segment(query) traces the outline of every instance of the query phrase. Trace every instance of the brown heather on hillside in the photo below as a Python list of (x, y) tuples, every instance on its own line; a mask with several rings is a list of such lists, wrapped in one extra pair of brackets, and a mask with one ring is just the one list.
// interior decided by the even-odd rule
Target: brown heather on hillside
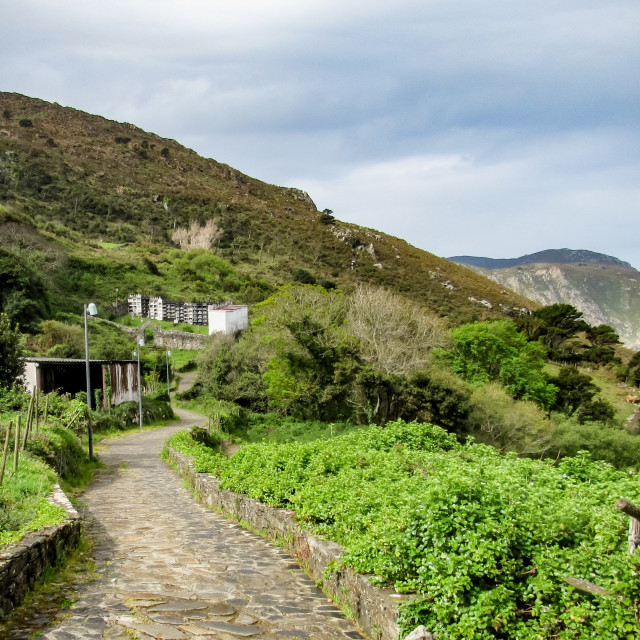
[[(203, 158), (176, 142), (142, 130), (134, 126), (13, 93), (0, 93), (0, 204), (5, 208), (4, 220), (34, 228), (52, 246), (90, 265), (95, 258), (140, 271), (140, 256), (144, 256), (150, 289), (162, 287), (152, 277), (162, 275), (161, 257), (170, 249), (178, 247), (170, 240), (175, 230), (212, 219), (223, 232), (214, 242), (213, 253), (231, 262), (244, 281), (265, 280), (271, 287), (294, 280), (303, 268), (322, 285), (332, 283), (347, 289), (359, 281), (383, 286), (419, 301), (455, 323), (516, 312), (523, 307), (531, 308), (537, 305), (488, 279), (384, 233), (323, 217), (307, 194), (297, 189), (268, 185), (215, 160)], [(98, 242), (126, 245), (118, 252), (99, 248)], [(96, 291), (96, 295), (111, 296), (111, 291)]]

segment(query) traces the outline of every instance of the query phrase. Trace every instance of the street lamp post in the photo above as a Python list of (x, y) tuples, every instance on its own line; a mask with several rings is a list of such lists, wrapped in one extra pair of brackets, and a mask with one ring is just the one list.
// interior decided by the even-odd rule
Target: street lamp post
[(117, 308), (118, 302), (118, 294), (119, 288), (116, 287), (115, 292), (116, 292), (115, 301), (115, 315), (117, 318), (118, 314), (118, 306)]
[(167, 394), (169, 403), (170, 405), (170, 385), (169, 360), (169, 356), (171, 356), (171, 351), (167, 349), (166, 354), (166, 360), (167, 382)]
[(141, 374), (140, 353), (141, 347), (144, 346), (144, 339), (140, 338), (138, 341), (138, 345), (137, 352), (134, 353), (135, 356), (137, 353), (138, 372), (137, 376), (138, 382), (138, 392), (139, 414), (139, 427), (141, 432), (143, 429), (142, 398)]
[[(84, 322), (85, 344), (86, 378), (86, 382), (87, 404), (90, 411), (92, 408), (90, 373), (89, 345), (88, 334), (88, 315), (94, 316), (98, 314), (96, 305), (93, 302), (88, 304), (84, 304)], [(88, 427), (88, 439), (89, 455), (90, 459), (93, 459), (93, 437), (91, 420), (89, 418)]]

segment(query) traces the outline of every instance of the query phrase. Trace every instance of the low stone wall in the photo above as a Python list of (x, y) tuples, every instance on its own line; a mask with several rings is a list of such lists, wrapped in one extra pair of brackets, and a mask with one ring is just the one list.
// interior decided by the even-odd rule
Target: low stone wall
[(350, 612), (351, 616), (368, 636), (374, 640), (397, 640), (399, 632), (396, 622), (398, 607), (408, 596), (373, 586), (367, 577), (348, 567), (340, 567), (338, 563), (343, 553), (343, 548), (338, 544), (320, 539), (298, 525), (293, 518), (293, 512), (266, 506), (252, 498), (220, 488), (217, 478), (209, 474), (196, 472), (190, 459), (170, 448), (169, 461), (190, 484), (197, 493), (201, 502), (224, 513), (262, 533), (272, 540), (283, 544), (297, 559), (300, 565), (315, 579), (322, 582), (324, 588), (331, 598)]
[(163, 347), (170, 349), (183, 349), (198, 350), (202, 349), (208, 337), (207, 335), (186, 332), (174, 330), (166, 330), (156, 327), (154, 333), (154, 343), (156, 346)]
[(149, 328), (154, 332), (154, 344), (159, 347), (180, 349), (199, 350), (203, 348), (209, 335), (175, 330), (170, 329), (168, 330), (163, 329), (153, 322), (147, 321), (136, 327), (129, 327), (104, 319), (98, 319), (99, 321), (110, 324), (114, 326), (138, 340), (144, 337), (144, 329)]
[(67, 511), (68, 516), (63, 523), (27, 534), (21, 541), (0, 551), (0, 619), (6, 617), (13, 609), (21, 603), (27, 593), (31, 589), (47, 568), (56, 564), (67, 550), (77, 545), (81, 528), (81, 518), (57, 484), (49, 500)]

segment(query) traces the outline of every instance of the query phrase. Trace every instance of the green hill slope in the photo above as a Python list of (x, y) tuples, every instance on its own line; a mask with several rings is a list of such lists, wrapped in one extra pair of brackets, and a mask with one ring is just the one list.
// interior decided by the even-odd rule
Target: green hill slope
[[(75, 311), (89, 298), (110, 303), (118, 286), (121, 299), (134, 290), (186, 299), (227, 298), (251, 302), (262, 298), (272, 287), (295, 279), (345, 287), (361, 281), (382, 285), (420, 301), (456, 322), (503, 313), (519, 307), (531, 306), (531, 302), (477, 274), (380, 232), (337, 221), (318, 211), (308, 195), (300, 190), (269, 185), (168, 140), (138, 128), (17, 94), (0, 93), (0, 268), (10, 275), (2, 301), (3, 308), (23, 305), (28, 317), (39, 318), (58, 311)], [(226, 262), (201, 257), (182, 265), (171, 234), (196, 222), (203, 225), (212, 219), (220, 231), (213, 244), (214, 254)]]

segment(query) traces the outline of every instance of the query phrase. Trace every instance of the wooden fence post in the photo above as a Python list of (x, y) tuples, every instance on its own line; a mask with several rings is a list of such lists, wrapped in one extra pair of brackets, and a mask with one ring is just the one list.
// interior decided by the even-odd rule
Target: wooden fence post
[(8, 453), (9, 445), (9, 441), (13, 425), (12, 420), (8, 424), (6, 434), (5, 441), (3, 449), (2, 462), (0, 472), (0, 487), (3, 481), (5, 470)]
[(17, 473), (18, 468), (19, 456), (19, 445), (21, 429), (21, 420), (22, 416), (18, 413), (16, 420), (16, 428), (14, 444), (13, 474)]
[(629, 532), (628, 536), (629, 546), (629, 553), (633, 554), (640, 545), (640, 508), (624, 498), (620, 498), (616, 503), (615, 507), (630, 516)]
[(44, 427), (47, 427), (48, 419), (49, 399), (49, 394), (45, 394), (45, 403), (44, 414), (43, 423)]

